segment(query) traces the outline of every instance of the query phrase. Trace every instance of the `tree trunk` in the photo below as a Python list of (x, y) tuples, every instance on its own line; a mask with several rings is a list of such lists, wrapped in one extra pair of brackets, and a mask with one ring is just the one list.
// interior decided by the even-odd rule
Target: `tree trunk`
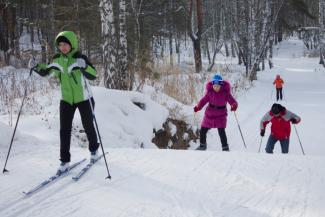
[(198, 39), (194, 40), (193, 39), (194, 52), (195, 68), (196, 72), (198, 73), (202, 71), (202, 64), (201, 53), (201, 49), (200, 40)]
[(229, 57), (229, 50), (227, 42), (225, 42), (225, 47), (226, 57)]
[(130, 76), (127, 69), (128, 68), (128, 64), (127, 43), (127, 39), (126, 18), (126, 9), (125, 0), (120, 0), (119, 3), (119, 25), (120, 23), (119, 35), (120, 43), (119, 41), (118, 60), (118, 70), (119, 84), (119, 88), (117, 88), (123, 90), (127, 90), (132, 86), (130, 83)]
[(207, 71), (211, 72), (213, 68), (215, 61), (216, 55), (220, 50), (222, 47), (222, 42), (218, 48), (218, 44), (217, 46), (218, 42), (217, 41), (215, 48), (216, 47), (214, 51), (213, 58), (212, 58), (210, 66), (209, 66)]
[(268, 56), (269, 67), (270, 69), (273, 68), (273, 60), (272, 62), (273, 56), (273, 38), (272, 36), (269, 42), (269, 58)]
[(16, 21), (15, 23), (16, 17), (15, 8), (9, 6), (4, 3), (0, 3), (0, 50), (4, 51), (4, 60), (7, 65), (11, 64), (10, 63), (11, 50), (14, 50), (15, 46), (14, 42), (16, 38), (15, 37), (16, 33), (15, 28)]
[(101, 17), (102, 30), (103, 42), (103, 59), (104, 81), (104, 85), (106, 88), (119, 89), (119, 79), (117, 75), (115, 64), (116, 64), (116, 39), (114, 22), (113, 5), (112, 0), (101, 0), (99, 5), (100, 9)]
[(324, 24), (325, 8), (325, 4), (324, 0), (319, 0), (319, 24), (320, 32), (319, 30), (320, 47), (319, 45), (320, 59), (319, 64), (323, 65), (325, 67), (324, 57), (325, 49), (324, 50), (325, 46), (323, 41), (324, 33)]
[(235, 43), (231, 42), (231, 49), (232, 57), (235, 58), (236, 57), (236, 53), (234, 44)]
[(189, 35), (193, 43), (194, 55), (195, 67), (196, 73), (198, 73), (202, 71), (202, 67), (201, 50), (201, 39), (203, 24), (203, 9), (202, 0), (196, 0), (196, 4), (197, 8), (196, 12), (197, 16), (197, 31), (196, 35), (193, 31), (194, 31), (192, 27), (192, 19), (191, 19), (193, 15), (192, 13), (193, 11), (193, 0), (191, 0), (190, 11), (189, 10), (190, 17), (189, 22), (189, 26), (190, 32), (189, 30)]
[(169, 20), (168, 24), (169, 30), (169, 51), (170, 65), (173, 66), (173, 26), (175, 25), (171, 25), (174, 23), (173, 18), (173, 0), (170, 0), (169, 5), (169, 17), (168, 21)]
[(205, 41), (206, 46), (206, 50), (209, 63), (210, 64), (211, 64), (211, 60), (209, 48), (209, 43), (207, 38)]
[(181, 43), (180, 40), (180, 36), (181, 36), (179, 32), (177, 32), (175, 39), (175, 51), (177, 54), (177, 64), (180, 64), (180, 59), (181, 61), (180, 55), (181, 57), (180, 48)]

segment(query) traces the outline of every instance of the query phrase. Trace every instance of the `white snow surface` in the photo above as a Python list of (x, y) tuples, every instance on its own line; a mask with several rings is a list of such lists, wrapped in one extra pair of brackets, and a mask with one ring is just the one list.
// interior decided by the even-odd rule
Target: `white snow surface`
[[(112, 180), (104, 179), (107, 175), (104, 159), (100, 161), (80, 180), (76, 183), (70, 178), (79, 171), (82, 166), (75, 169), (67, 176), (30, 197), (24, 197), (21, 191), (26, 191), (52, 175), (58, 167), (59, 141), (58, 96), (53, 96), (53, 105), (46, 107), (47, 111), (52, 111), (45, 122), (43, 116), (22, 115), (7, 166), (10, 173), (0, 174), (0, 217), (58, 217), (62, 216), (81, 217), (95, 216), (100, 217), (116, 216), (121, 217), (216, 217), (323, 217), (325, 212), (325, 171), (323, 167), (325, 160), (324, 132), (325, 126), (325, 71), (318, 64), (318, 58), (303, 58), (303, 43), (293, 38), (281, 43), (274, 59), (275, 68), (258, 73), (258, 79), (250, 90), (238, 98), (239, 107), (236, 113), (247, 147), (247, 151), (244, 147), (234, 115), (229, 112), (227, 134), (231, 152), (222, 152), (217, 130), (208, 131), (208, 151), (194, 151), (194, 145), (188, 150), (159, 150), (151, 142), (153, 128), (159, 129), (169, 113), (165, 108), (152, 101), (147, 94), (109, 90), (98, 87), (93, 87), (96, 104), (96, 115), (105, 150), (109, 152), (107, 158)], [(289, 154), (282, 155), (277, 142), (274, 155), (265, 154), (264, 150), (270, 126), (269, 125), (262, 141), (261, 153), (257, 153), (261, 140), (259, 134), (259, 121), (275, 101), (275, 92), (272, 83), (276, 74), (280, 74), (285, 81), (284, 92), (285, 98), (281, 103), (289, 110), (301, 116), (302, 122), (296, 126), (306, 155), (302, 155), (300, 143), (293, 127), (291, 133)], [(8, 117), (0, 115), (0, 161), (4, 164), (13, 129), (7, 125)], [(72, 163), (89, 155), (88, 150), (79, 146), (76, 141), (72, 140)], [(146, 104), (145, 112), (131, 102), (140, 101)], [(80, 117), (76, 114), (75, 125), (80, 124)], [(203, 111), (196, 115), (202, 117)]]

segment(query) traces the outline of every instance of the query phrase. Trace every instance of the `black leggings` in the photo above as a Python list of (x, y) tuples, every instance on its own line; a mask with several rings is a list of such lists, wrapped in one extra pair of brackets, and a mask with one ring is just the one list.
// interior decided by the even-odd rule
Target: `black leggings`
[(283, 97), (282, 91), (282, 88), (276, 88), (276, 97), (278, 102), (279, 98), (281, 101)]
[[(229, 151), (229, 147), (227, 142), (227, 138), (225, 130), (225, 128), (218, 128), (218, 132), (222, 146), (222, 150), (225, 151)], [(206, 128), (202, 127), (200, 131), (200, 144), (205, 144), (206, 146), (206, 138), (207, 132), (212, 128)]]
[[(79, 110), (83, 126), (85, 130), (89, 143), (89, 150), (92, 152), (97, 150), (99, 146), (97, 139), (97, 135), (94, 126), (93, 120), (93, 116), (90, 105), (89, 100), (83, 101), (79, 103), (72, 105), (68, 104), (68, 103), (61, 100), (60, 105), (60, 160), (63, 162), (70, 162), (70, 149), (71, 135), (72, 125), (74, 114), (77, 108)], [(93, 98), (91, 100), (94, 109), (95, 102)]]

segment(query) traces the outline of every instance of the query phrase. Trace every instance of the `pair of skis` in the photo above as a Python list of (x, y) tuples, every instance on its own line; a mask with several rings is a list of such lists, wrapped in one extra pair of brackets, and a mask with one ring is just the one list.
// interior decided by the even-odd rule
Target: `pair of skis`
[[(70, 173), (70, 171), (74, 169), (78, 166), (82, 164), (82, 163), (87, 160), (85, 158), (69, 166), (67, 170), (66, 171), (59, 174), (54, 175), (44, 181), (30, 190), (25, 192), (26, 191), (23, 192), (25, 196), (30, 196), (35, 193), (46, 187), (52, 183), (66, 176)], [(72, 178), (74, 181), (78, 181), (91, 167), (103, 157), (103, 154), (96, 159), (90, 162), (83, 168), (80, 171), (77, 175), (72, 177)]]

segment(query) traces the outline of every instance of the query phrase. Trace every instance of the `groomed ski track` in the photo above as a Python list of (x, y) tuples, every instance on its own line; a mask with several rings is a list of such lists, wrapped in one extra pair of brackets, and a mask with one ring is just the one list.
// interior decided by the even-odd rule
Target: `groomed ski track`
[[(239, 109), (237, 113), (248, 149), (244, 149), (233, 114), (229, 114), (227, 131), (231, 152), (227, 153), (220, 152), (220, 142), (216, 131), (209, 132), (208, 143), (208, 151), (186, 151), (143, 149), (106, 149), (109, 153), (107, 157), (112, 180), (107, 180), (103, 158), (77, 183), (70, 178), (78, 172), (73, 170), (71, 174), (44, 190), (28, 198), (24, 198), (21, 192), (35, 185), (55, 171), (58, 163), (56, 157), (59, 145), (47, 146), (32, 144), (20, 147), (22, 151), (15, 154), (15, 159), (8, 164), (9, 174), (0, 175), (0, 217), (57, 217), (61, 216), (78, 217), (94, 216), (99, 217), (206, 217), (323, 217), (325, 212), (325, 145), (323, 144), (325, 124), (325, 72), (318, 69), (318, 58), (310, 59), (278, 55), (274, 60), (275, 68), (266, 72), (259, 72), (259, 79), (249, 93), (239, 97)], [(263, 153), (269, 131), (267, 131), (262, 144), (262, 153), (257, 153), (260, 141), (259, 132), (259, 120), (273, 103), (275, 96), (271, 96), (273, 87), (271, 83), (278, 72), (285, 78), (285, 84), (283, 105), (302, 117), (302, 123), (297, 127), (307, 155), (303, 156), (293, 128), (291, 134), (289, 155), (281, 155), (277, 143), (274, 156)], [(90, 155), (87, 151), (75, 148), (71, 151), (74, 160)], [(286, 43), (288, 47), (300, 42), (292, 40)]]

